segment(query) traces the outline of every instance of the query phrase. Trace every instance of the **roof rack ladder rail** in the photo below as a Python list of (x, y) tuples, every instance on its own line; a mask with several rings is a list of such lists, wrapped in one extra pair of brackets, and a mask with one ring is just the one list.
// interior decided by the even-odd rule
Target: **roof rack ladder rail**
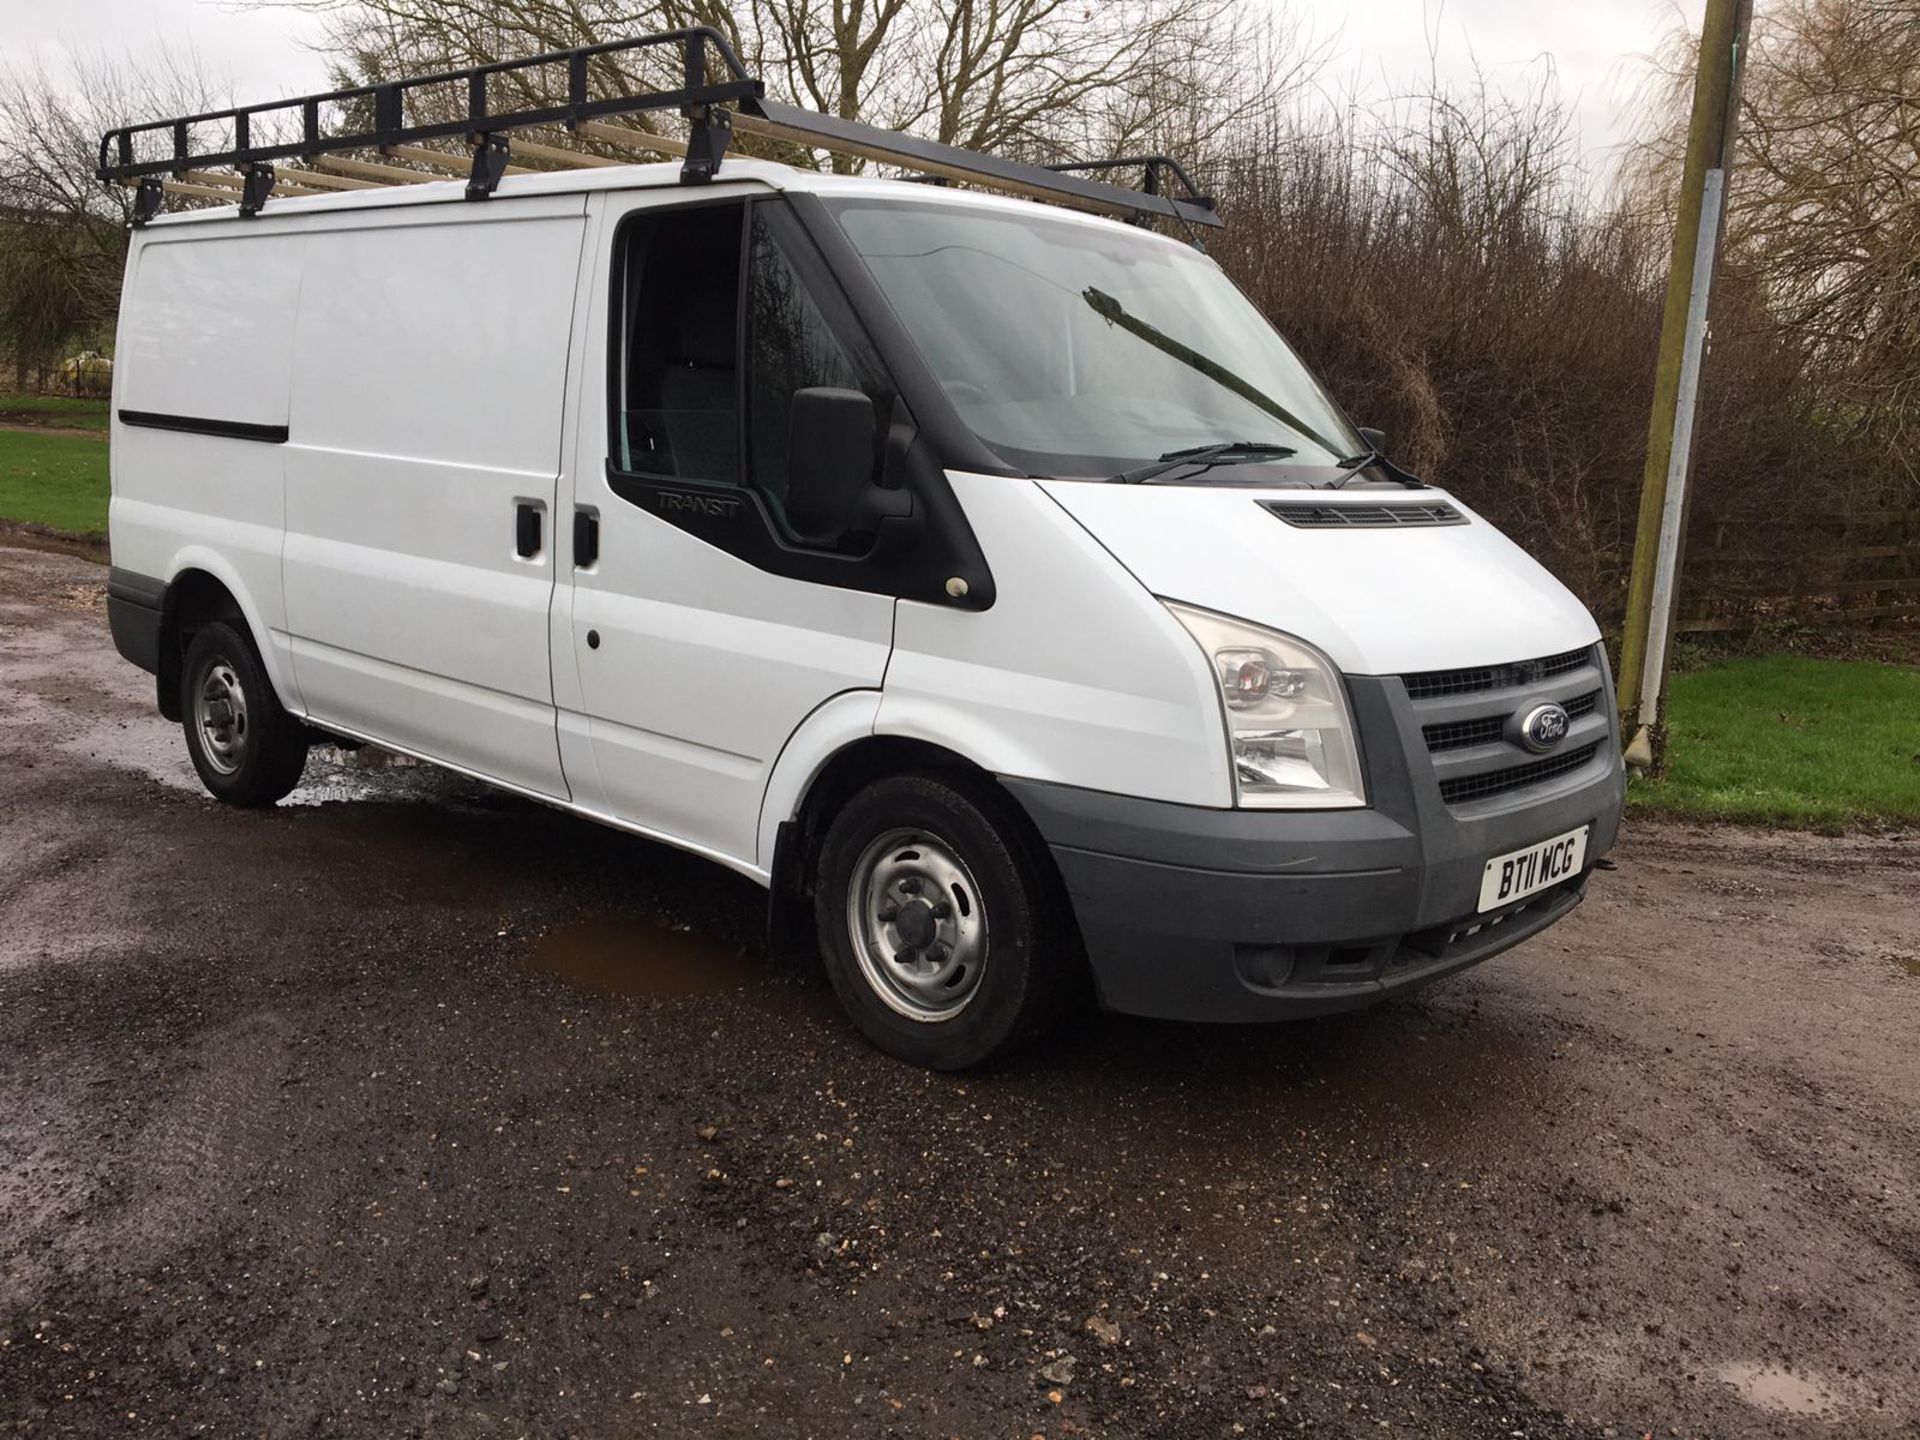
[[(1202, 192), (1177, 160), (1164, 154), (1148, 154), (1093, 161), (1059, 163), (1047, 167), (1059, 173), (1098, 173), (1135, 166), (1142, 167), (1142, 194), (1153, 197), (1165, 196), (1175, 207), (1174, 214), (1186, 230), (1190, 243), (1204, 255), (1207, 248), (1203, 237), (1194, 230), (1190, 214), (1182, 205), (1195, 207), (1211, 216), (1215, 207), (1214, 197)], [(1184, 191), (1184, 196), (1176, 194), (1169, 185), (1162, 191), (1162, 171), (1170, 173)], [(1129, 223), (1139, 226), (1150, 226), (1152, 216), (1142, 209), (1131, 216)]]
[[(1189, 225), (1220, 226), (1213, 204), (1170, 157), (1156, 156), (1046, 167), (1009, 160), (768, 101), (763, 83), (749, 74), (725, 36), (712, 26), (697, 25), (508, 61), (109, 130), (100, 142), (98, 179), (131, 184), (152, 177), (160, 187), (140, 187), (135, 217), (139, 224), (158, 210), (158, 198), (188, 167), (230, 167), (247, 175), (276, 160), (293, 160), (373, 181), (418, 183), (431, 178), (416, 171), (345, 159), (343, 153), (460, 137), (475, 150), (467, 194), (478, 199), (492, 194), (501, 176), (516, 172), (506, 159), (512, 131), (558, 125), (606, 143), (683, 154), (682, 180), (697, 185), (715, 177), (736, 128), (1051, 202), (1128, 218), (1167, 217)], [(683, 72), (681, 88), (591, 96), (590, 75), (595, 57), (680, 48)], [(535, 69), (564, 62), (568, 68), (566, 102), (491, 115), (485, 85), (489, 73)], [(408, 122), (406, 97), (417, 89), (467, 82), (470, 113), (462, 119)], [(690, 124), (688, 141), (600, 124), (601, 118), (677, 109)], [(321, 104), (356, 106), (372, 101), (372, 130), (327, 134), (321, 129)], [(251, 118), (299, 109), (300, 137), (289, 142), (255, 143)], [(196, 123), (233, 122), (234, 147), (194, 153), (191, 130)], [(1144, 188), (1134, 189), (1071, 173), (1104, 171), (1125, 165), (1144, 166)], [(171, 131), (172, 155), (161, 159), (138, 159), (135, 138)], [(719, 56), (724, 73), (717, 79), (710, 73), (709, 47)], [(264, 202), (270, 181), (253, 179), (254, 194)], [(549, 147), (548, 159), (566, 157)]]
[[(148, 175), (166, 175), (190, 165), (239, 167), (255, 161), (313, 157), (357, 149), (376, 149), (405, 141), (443, 139), (472, 132), (473, 119), (407, 123), (405, 95), (418, 88), (474, 79), (477, 72), (533, 69), (566, 61), (570, 67), (568, 103), (487, 116), (485, 128), (494, 133), (523, 128), (573, 123), (598, 117), (673, 109), (685, 111), (738, 102), (755, 103), (764, 92), (763, 83), (749, 75), (723, 34), (710, 26), (694, 26), (504, 62), (338, 90), (245, 107), (250, 116), (300, 108), (303, 135), (295, 142), (195, 153), (190, 130), (196, 124), (233, 120), (242, 112), (230, 109), (120, 127), (102, 136), (97, 177), (104, 182), (133, 181)], [(700, 53), (702, 82), (697, 90), (646, 91), (589, 98), (586, 86), (589, 63), (594, 56), (662, 49), (679, 46)], [(320, 127), (320, 104), (373, 101), (374, 129), (328, 135)], [(173, 155), (144, 161), (136, 157), (133, 140), (143, 134), (172, 131)], [(717, 80), (706, 78), (705, 48), (710, 46), (720, 55), (726, 74)]]
[(891, 166), (933, 173), (965, 183), (1124, 218), (1145, 214), (1216, 228), (1223, 223), (1205, 200), (1153, 194), (1037, 164), (1017, 161), (763, 99), (743, 106), (736, 120), (742, 130), (837, 153), (860, 156)]
[[(1100, 160), (1056, 163), (1046, 167), (1058, 173), (1093, 173), (1117, 169), (1141, 167), (1143, 171), (1142, 193), (1152, 196), (1166, 195), (1209, 211), (1215, 209), (1214, 197), (1202, 191), (1177, 159), (1168, 155), (1156, 153)], [(1177, 197), (1171, 189), (1163, 189), (1159, 178), (1164, 171), (1179, 182), (1184, 194)]]
[[(680, 177), (682, 184), (702, 184), (712, 181), (719, 169), (731, 136), (729, 111), (709, 104), (688, 106), (682, 113), (690, 123), (687, 152), (683, 161)], [(695, 31), (687, 36), (684, 55), (684, 88), (687, 94), (697, 94), (706, 88), (705, 38)]]
[(404, 100), (401, 82), (389, 82), (373, 88), (375, 119), (374, 129), (377, 145), (383, 146), (398, 142), (404, 129)]
[(589, 98), (589, 57), (583, 50), (575, 50), (568, 55), (568, 104), (570, 109), (577, 111), (587, 103)]
[[(261, 212), (276, 183), (276, 171), (270, 163), (256, 161), (246, 164), (242, 172), (242, 180), (239, 213), (243, 218), (254, 218)], [(242, 108), (234, 115), (234, 149), (244, 153), (251, 149), (251, 113)]]

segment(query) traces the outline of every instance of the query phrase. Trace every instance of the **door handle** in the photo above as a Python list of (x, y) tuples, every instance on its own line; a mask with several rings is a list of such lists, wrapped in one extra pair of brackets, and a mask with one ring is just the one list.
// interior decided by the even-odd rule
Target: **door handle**
[(574, 513), (572, 543), (573, 563), (576, 568), (589, 568), (597, 563), (599, 551), (600, 524), (597, 511), (584, 507), (578, 507)]
[(521, 502), (516, 507), (515, 536), (516, 555), (525, 560), (538, 556), (542, 547), (542, 519), (540, 509), (532, 504)]

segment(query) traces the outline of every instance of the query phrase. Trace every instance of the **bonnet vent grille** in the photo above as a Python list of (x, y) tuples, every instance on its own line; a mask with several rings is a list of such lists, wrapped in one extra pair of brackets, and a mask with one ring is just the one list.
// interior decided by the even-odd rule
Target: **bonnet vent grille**
[(1393, 528), (1468, 524), (1466, 517), (1452, 505), (1444, 502), (1331, 504), (1288, 501), (1261, 501), (1262, 506), (1290, 525), (1300, 528), (1330, 529), (1347, 528)]

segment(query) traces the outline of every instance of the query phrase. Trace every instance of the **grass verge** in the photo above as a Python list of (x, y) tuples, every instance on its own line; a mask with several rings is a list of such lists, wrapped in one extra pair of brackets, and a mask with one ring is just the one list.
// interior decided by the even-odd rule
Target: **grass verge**
[(55, 433), (36, 434), (19, 431), (0, 431), (0, 519), (44, 527), (68, 536), (101, 537), (106, 532), (109, 494), (107, 442), (86, 436)]
[(0, 393), (0, 423), (41, 425), (56, 429), (106, 430), (109, 423), (109, 405), (106, 399), (85, 399), (61, 396), (8, 393)]
[(1660, 779), (1633, 778), (1629, 802), (1641, 810), (1697, 819), (1730, 820), (1831, 831), (1862, 824), (1920, 824), (1920, 667), (1773, 654), (1733, 660), (1674, 677), (1670, 683), (1668, 769)]

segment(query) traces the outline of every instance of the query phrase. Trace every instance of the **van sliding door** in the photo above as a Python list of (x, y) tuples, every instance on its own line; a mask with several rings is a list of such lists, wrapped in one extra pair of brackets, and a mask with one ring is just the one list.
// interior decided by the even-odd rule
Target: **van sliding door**
[(542, 795), (567, 799), (557, 745), (547, 636), (555, 573), (556, 488), (585, 200), (579, 195), (342, 212), (309, 230), (300, 301), (286, 463), (285, 597), (295, 668), (312, 718)]

